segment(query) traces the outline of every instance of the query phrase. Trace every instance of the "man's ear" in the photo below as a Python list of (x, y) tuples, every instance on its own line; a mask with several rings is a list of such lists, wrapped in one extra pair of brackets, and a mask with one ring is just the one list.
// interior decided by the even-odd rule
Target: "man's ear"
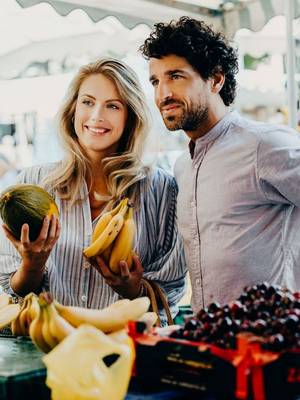
[(224, 74), (220, 72), (216, 72), (212, 78), (211, 79), (211, 89), (213, 93), (219, 93), (221, 90), (224, 84), (225, 80), (225, 76)]

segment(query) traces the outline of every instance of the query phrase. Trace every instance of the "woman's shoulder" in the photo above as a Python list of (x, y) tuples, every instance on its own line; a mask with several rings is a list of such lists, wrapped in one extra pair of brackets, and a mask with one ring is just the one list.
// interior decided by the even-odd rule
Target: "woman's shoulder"
[(56, 163), (49, 163), (38, 165), (36, 165), (26, 168), (22, 171), (20, 173), (17, 178), (18, 183), (19, 182), (26, 183), (38, 184), (56, 168), (59, 164), (59, 162), (54, 162)]
[(152, 184), (156, 186), (156, 185), (161, 184), (168, 184), (172, 185), (175, 183), (175, 179), (173, 175), (167, 171), (159, 167), (152, 167), (151, 171), (149, 173), (148, 178), (151, 183)]
[(170, 173), (163, 169), (159, 167), (152, 167), (150, 171), (148, 173), (145, 180), (145, 183), (144, 187), (147, 187), (147, 190), (151, 190), (152, 192), (157, 193), (167, 192), (171, 190), (173, 190), (177, 191), (177, 185), (175, 179)]

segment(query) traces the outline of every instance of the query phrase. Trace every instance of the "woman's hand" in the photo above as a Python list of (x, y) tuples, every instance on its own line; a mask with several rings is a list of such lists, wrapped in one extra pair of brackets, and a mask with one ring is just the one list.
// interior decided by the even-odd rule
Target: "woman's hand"
[(90, 260), (91, 264), (104, 278), (107, 284), (112, 287), (113, 290), (123, 297), (131, 299), (136, 298), (139, 294), (141, 290), (141, 282), (143, 275), (143, 268), (140, 259), (135, 253), (132, 257), (132, 267), (130, 271), (126, 262), (121, 260), (119, 263), (120, 271), (120, 275), (114, 274), (106, 264), (102, 257), (98, 256)]
[(58, 218), (54, 215), (50, 218), (45, 216), (39, 236), (34, 242), (30, 242), (29, 235), (29, 225), (25, 223), (22, 227), (20, 240), (17, 240), (11, 233), (6, 225), (3, 225), (5, 235), (12, 243), (22, 258), (22, 265), (24, 269), (30, 271), (43, 269), (49, 256), (51, 251), (58, 239), (60, 234), (61, 228)]

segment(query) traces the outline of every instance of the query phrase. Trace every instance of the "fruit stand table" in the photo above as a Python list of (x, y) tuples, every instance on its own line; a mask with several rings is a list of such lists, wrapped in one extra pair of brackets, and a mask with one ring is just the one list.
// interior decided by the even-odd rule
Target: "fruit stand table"
[[(45, 384), (46, 374), (46, 370), (42, 361), (43, 353), (38, 350), (33, 344), (29, 338), (19, 337), (15, 338), (8, 335), (0, 335), (0, 400), (22, 400), (30, 398), (32, 400), (51, 400), (50, 391)], [(146, 392), (141, 389), (137, 382), (132, 381), (130, 387), (126, 400), (192, 400), (194, 396), (190, 393), (171, 390), (166, 389), (162, 390), (158, 389)], [(211, 398), (203, 397), (202, 400), (214, 400)], [(200, 399), (199, 394), (194, 398)]]

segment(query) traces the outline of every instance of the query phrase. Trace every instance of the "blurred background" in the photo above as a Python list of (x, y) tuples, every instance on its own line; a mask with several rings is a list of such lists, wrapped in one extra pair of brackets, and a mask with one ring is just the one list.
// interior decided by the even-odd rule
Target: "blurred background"
[(300, 41), (299, 0), (177, 0), (171, 2), (167, 0), (68, 0), (49, 0), (44, 2), (32, 0), (1, 0), (0, 5), (0, 191), (12, 183), (19, 171), (30, 165), (59, 160), (63, 154), (57, 138), (57, 125), (56, 114), (70, 81), (81, 65), (103, 56), (112, 56), (126, 61), (138, 74), (147, 96), (152, 114), (152, 129), (148, 141), (146, 159), (171, 171), (175, 160), (186, 147), (187, 139), (182, 132), (167, 132), (153, 103), (153, 91), (148, 81), (148, 65), (137, 50), (157, 21), (166, 21), (186, 14), (206, 21), (217, 29), (221, 29), (230, 39), (239, 52), (240, 71), (238, 77), (239, 90), (234, 107), (246, 116), (257, 120), (288, 124), (298, 129), (299, 121)]

